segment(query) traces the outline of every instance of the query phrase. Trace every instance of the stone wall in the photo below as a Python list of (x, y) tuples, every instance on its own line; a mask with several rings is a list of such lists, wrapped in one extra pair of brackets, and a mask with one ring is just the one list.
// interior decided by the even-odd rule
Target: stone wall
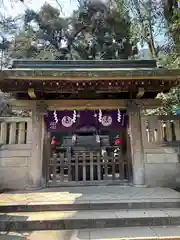
[(157, 152), (157, 149), (145, 150), (144, 154), (145, 166), (145, 182), (147, 185), (154, 186), (178, 187), (179, 183), (177, 182), (179, 176), (180, 178), (180, 171), (179, 154), (174, 152), (173, 148), (171, 149), (172, 153), (169, 153), (170, 149), (168, 149), (168, 153), (166, 152), (167, 148), (160, 148)]
[(142, 117), (142, 130), (143, 142), (144, 162), (145, 180), (145, 184), (149, 186), (155, 186), (176, 187), (180, 187), (178, 179), (180, 176), (180, 164), (179, 160), (180, 146), (179, 142), (180, 138), (180, 124), (179, 120), (167, 120), (165, 121), (157, 119), (159, 118), (154, 116), (152, 117)]
[(0, 189), (23, 189), (28, 186), (29, 176), (29, 165), (32, 151), (31, 142), (31, 132), (32, 122), (30, 118), (7, 118), (1, 119), (0, 128), (1, 133), (0, 161)]

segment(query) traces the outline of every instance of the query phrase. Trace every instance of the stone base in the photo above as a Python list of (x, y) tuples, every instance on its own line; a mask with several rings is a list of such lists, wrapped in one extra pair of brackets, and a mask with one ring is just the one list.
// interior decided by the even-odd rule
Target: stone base
[(129, 185), (134, 187), (141, 188), (147, 188), (148, 186), (144, 184), (140, 185), (142, 184), (134, 184), (132, 183)]
[(38, 190), (42, 189), (46, 187), (46, 181), (45, 183), (44, 179), (41, 179), (40, 183), (38, 184), (28, 184), (25, 188), (25, 190), (31, 191), (32, 190)]
[(40, 187), (32, 186), (28, 186), (24, 189), (27, 191), (30, 191), (43, 189), (47, 186), (38, 186)]

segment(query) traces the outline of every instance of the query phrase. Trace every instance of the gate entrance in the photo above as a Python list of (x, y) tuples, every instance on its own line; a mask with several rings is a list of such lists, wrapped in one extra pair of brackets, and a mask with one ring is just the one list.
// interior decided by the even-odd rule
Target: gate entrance
[[(48, 175), (48, 184), (53, 186), (62, 185), (85, 185), (114, 184), (122, 182), (127, 182), (130, 178), (130, 164), (127, 155), (127, 140), (126, 136), (127, 131), (126, 127), (121, 127), (118, 132), (115, 128), (100, 128), (97, 124), (89, 125), (94, 121), (87, 121), (85, 124), (81, 122), (77, 127), (73, 129), (75, 131), (58, 131), (57, 126), (55, 131), (51, 131), (51, 154), (49, 160), (47, 177)], [(69, 121), (67, 116), (67, 121)]]

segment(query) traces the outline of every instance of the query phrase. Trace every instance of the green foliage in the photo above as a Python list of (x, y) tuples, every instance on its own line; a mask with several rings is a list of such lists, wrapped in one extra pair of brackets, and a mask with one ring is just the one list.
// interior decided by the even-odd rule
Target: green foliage
[(129, 14), (125, 7), (123, 0), (120, 0), (109, 9), (103, 2), (84, 2), (84, 5), (79, 6), (78, 10), (73, 13), (69, 18), (62, 17), (59, 10), (47, 4), (43, 5), (39, 12), (35, 12), (31, 10), (26, 10), (23, 29), (15, 36), (15, 42), (11, 56), (13, 58), (23, 58), (60, 59), (126, 59), (138, 52), (135, 44), (134, 47), (131, 38), (131, 24)]
[[(167, 44), (164, 48), (165, 53), (164, 57), (160, 59), (161, 65), (165, 67), (173, 69), (175, 68), (179, 68), (180, 66), (180, 12), (177, 3), (177, 1), (173, 0), (168, 0), (164, 1), (164, 16), (166, 20), (167, 24), (167, 30), (168, 40)], [(156, 109), (156, 113), (161, 114), (176, 114), (177, 110), (179, 110), (180, 108), (180, 88), (178, 87), (170, 90), (169, 93), (163, 94), (162, 93), (158, 95), (158, 97), (161, 101), (162, 104), (160, 108)]]
[(179, 11), (176, 10), (178, 9), (174, 10), (174, 13), (170, 23), (169, 24), (169, 31), (171, 35), (174, 42), (171, 52), (171, 54), (173, 61), (171, 62), (175, 62), (175, 67), (180, 67), (180, 15)]
[(168, 47), (167, 46), (166, 56), (163, 61), (164, 65), (170, 68), (179, 68), (180, 66), (180, 9), (178, 8), (177, 1), (171, 0), (166, 0), (166, 4), (164, 6), (164, 15), (166, 19), (167, 23), (167, 30), (169, 38)]
[(163, 20), (162, 22), (163, 14), (163, 9), (160, 1), (154, 0), (129, 0), (129, 5), (131, 9), (132, 15), (132, 36), (135, 42), (139, 42), (142, 48), (146, 44), (148, 45), (149, 51), (152, 57), (153, 58), (157, 58), (159, 53), (160, 48), (158, 44), (155, 43), (156, 38), (159, 33), (159, 31), (162, 31), (163, 25)]
[(24, 57), (25, 58), (31, 58), (36, 57), (39, 51), (35, 42), (36, 41), (36, 37), (34, 32), (32, 28), (30, 27), (25, 30), (27, 31), (22, 30), (15, 36), (15, 40), (13, 43), (13, 45), (11, 55), (15, 58), (21, 58), (22, 54)]
[(160, 93), (162, 94), (159, 94), (157, 98), (159, 98), (160, 99), (162, 104), (160, 109), (158, 110), (162, 113), (160, 114), (164, 114), (168, 115), (167, 114), (171, 115), (171, 114), (175, 115), (178, 109), (179, 111), (180, 107), (180, 89), (178, 86), (177, 88), (173, 88), (169, 91), (170, 92), (166, 94)]
[(19, 17), (14, 18), (10, 17), (4, 17), (0, 16), (0, 56), (1, 68), (7, 64), (9, 60), (9, 52), (11, 45), (12, 38), (16, 31), (18, 27), (17, 23), (19, 19)]
[[(73, 32), (78, 33), (73, 40), (69, 45), (73, 47), (76, 51), (80, 52), (80, 58), (91, 59), (98, 59), (96, 58), (105, 59), (112, 59), (127, 58), (132, 55), (132, 46), (130, 42), (130, 20), (128, 12), (123, 12), (123, 5), (120, 6), (118, 5), (108, 10), (101, 2), (98, 6), (96, 2), (94, 6), (91, 2), (90, 4), (88, 4), (86, 9), (81, 10), (75, 13), (77, 17), (75, 22), (72, 21), (73, 25)], [(81, 31), (78, 29), (82, 29)]]

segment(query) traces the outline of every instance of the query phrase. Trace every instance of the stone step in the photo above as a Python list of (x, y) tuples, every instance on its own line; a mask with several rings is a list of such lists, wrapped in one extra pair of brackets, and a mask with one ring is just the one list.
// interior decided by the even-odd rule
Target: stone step
[(41, 231), (23, 232), (0, 232), (0, 240), (13, 240), (17, 239), (26, 240), (64, 240), (102, 240), (140, 240), (150, 240), (155, 239), (168, 240), (172, 239), (180, 240), (180, 227), (176, 226), (169, 226), (159, 227), (128, 227), (116, 228), (94, 229), (85, 229), (77, 230), (79, 229), (71, 230)]
[(112, 210), (95, 211), (91, 210), (82, 211), (60, 211), (38, 212), (0, 213), (0, 231), (24, 231), (47, 230), (60, 230), (100, 228), (127, 227), (144, 226), (148, 227), (155, 226), (175, 226), (180, 225), (180, 209), (170, 209), (166, 209), (146, 210), (121, 210), (117, 209), (112, 211)]
[(148, 209), (171, 208), (180, 208), (180, 199), (150, 199), (144, 200), (146, 199), (138, 200), (133, 199), (129, 200), (119, 200), (117, 199), (111, 200), (105, 199), (107, 200), (97, 200), (85, 201), (87, 200), (81, 201), (59, 201), (47, 202), (43, 201), (39, 202), (32, 201), (20, 203), (16, 202), (3, 202), (5, 203), (0, 202), (0, 212), (6, 212), (4, 213), (13, 212), (28, 212), (49, 211), (67, 211), (90, 210), (103, 210), (110, 209), (108, 210), (121, 209)]

